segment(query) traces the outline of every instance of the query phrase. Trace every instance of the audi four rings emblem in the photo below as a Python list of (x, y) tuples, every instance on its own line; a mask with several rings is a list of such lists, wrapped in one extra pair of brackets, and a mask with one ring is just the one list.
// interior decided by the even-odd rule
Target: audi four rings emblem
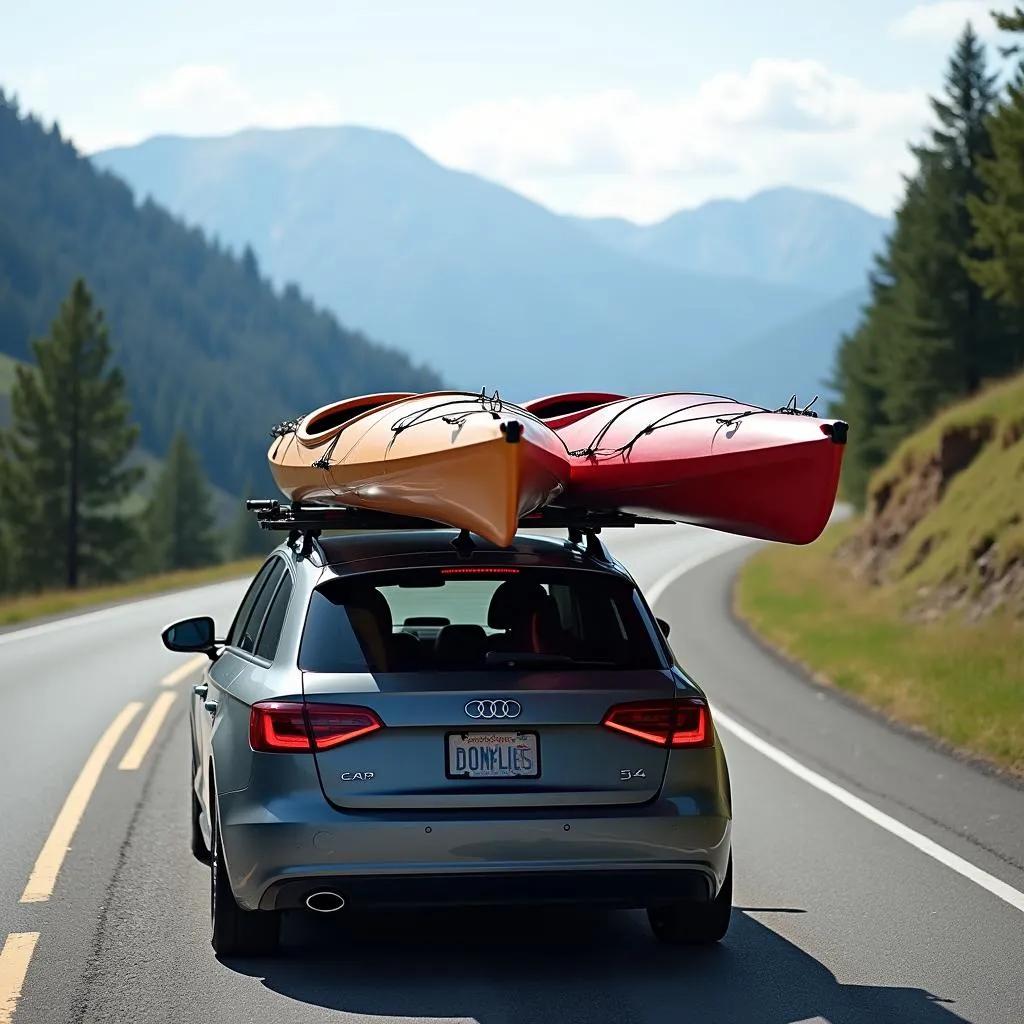
[(487, 719), (514, 718), (518, 717), (522, 709), (518, 701), (512, 700), (476, 700), (468, 702), (465, 706), (465, 711), (468, 717), (475, 719)]

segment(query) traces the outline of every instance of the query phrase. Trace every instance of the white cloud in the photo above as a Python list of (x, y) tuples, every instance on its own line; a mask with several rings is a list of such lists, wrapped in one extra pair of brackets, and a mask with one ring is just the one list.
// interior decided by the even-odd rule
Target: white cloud
[[(766, 187), (793, 185), (831, 191), (880, 212), (889, 212), (902, 191), (901, 173), (914, 166), (907, 144), (919, 138), (930, 111), (923, 90), (883, 91), (834, 72), (820, 62), (761, 59), (745, 70), (715, 75), (690, 92), (670, 99), (653, 99), (627, 89), (481, 102), (457, 109), (408, 135), (438, 161), (494, 179), (556, 210), (591, 215), (620, 215), (647, 222), (718, 196), (744, 196)], [(334, 97), (318, 90), (288, 94), (260, 90), (219, 65), (183, 66), (141, 89), (107, 130), (77, 124), (74, 138), (85, 151), (135, 142), (157, 133), (222, 134), (252, 126), (279, 127), (343, 123), (344, 112)]]
[(593, 214), (619, 214), (646, 221), (715, 195), (742, 195), (780, 183), (829, 189), (875, 209), (888, 211), (901, 189), (900, 174), (913, 164), (906, 145), (918, 137), (929, 111), (923, 91), (883, 91), (835, 73), (817, 61), (755, 60), (746, 73), (723, 73), (706, 80), (695, 92), (667, 101), (654, 101), (625, 90), (478, 103), (449, 114), (415, 136), (415, 141), (442, 162), (498, 179), (557, 209)]
[(248, 107), (251, 124), (271, 128), (280, 128), (316, 125), (337, 125), (342, 119), (342, 111), (340, 106), (331, 96), (313, 89), (293, 98), (266, 102), (256, 100)]
[(188, 65), (177, 68), (167, 77), (144, 88), (139, 96), (139, 105), (144, 109), (156, 111), (173, 111), (190, 110), (198, 106), (212, 104), (218, 106), (239, 104), (248, 99), (248, 92), (227, 69), (219, 66), (199, 65)]
[(898, 37), (951, 42), (961, 34), (967, 22), (971, 22), (975, 31), (979, 36), (993, 38), (999, 34), (991, 12), (1005, 6), (996, 0), (937, 0), (937, 2), (919, 4), (906, 12), (891, 24), (891, 33)]
[(111, 146), (132, 144), (154, 134), (175, 133), (194, 135), (226, 134), (249, 127), (279, 128), (340, 123), (343, 116), (340, 106), (333, 97), (321, 91), (311, 90), (291, 96), (263, 95), (238, 79), (229, 69), (215, 65), (185, 65), (177, 68), (163, 78), (150, 82), (126, 106), (116, 130), (84, 124), (75, 133), (75, 141), (83, 151), (89, 153)]

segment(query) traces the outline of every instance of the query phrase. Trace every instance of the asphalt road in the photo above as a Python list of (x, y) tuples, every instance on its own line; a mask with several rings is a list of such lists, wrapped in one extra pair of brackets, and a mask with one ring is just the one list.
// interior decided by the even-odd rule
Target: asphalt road
[(750, 548), (722, 535), (673, 526), (625, 533), (610, 540), (671, 624), (676, 655), (708, 690), (732, 767), (735, 799), (736, 910), (729, 936), (719, 948), (695, 952), (661, 950), (640, 914), (545, 914), (511, 947), (475, 913), (287, 921), (285, 952), (278, 961), (217, 961), (209, 945), (207, 870), (191, 859), (187, 846), (188, 746), (184, 710), (192, 675), (161, 685), (186, 659), (165, 652), (157, 636), (163, 624), (188, 614), (209, 613), (226, 625), (243, 587), (230, 583), (0, 635), (0, 1024), (256, 1022), (475, 1022), (479, 1024), (680, 1024), (684, 1022), (879, 1024), (1024, 1021), (1024, 792), (946, 756), (811, 685), (752, 641), (728, 614), (729, 579)]

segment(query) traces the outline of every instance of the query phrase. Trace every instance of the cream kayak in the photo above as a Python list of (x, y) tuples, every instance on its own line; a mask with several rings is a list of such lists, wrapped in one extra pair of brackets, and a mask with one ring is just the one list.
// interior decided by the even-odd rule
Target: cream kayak
[(295, 502), (315, 501), (423, 518), (473, 532), (502, 547), (511, 544), (521, 517), (558, 498), (569, 481), (569, 461), (565, 446), (551, 428), (522, 408), (482, 394), (448, 391), (421, 394), (391, 393), (363, 396), (330, 404), (276, 428), (267, 456), (276, 484), (288, 499)]

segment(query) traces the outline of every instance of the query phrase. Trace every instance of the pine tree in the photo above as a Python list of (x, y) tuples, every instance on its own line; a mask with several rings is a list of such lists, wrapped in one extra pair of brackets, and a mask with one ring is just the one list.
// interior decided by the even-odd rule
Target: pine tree
[(983, 191), (978, 167), (993, 151), (985, 122), (995, 103), (994, 77), (987, 73), (985, 50), (969, 23), (957, 43), (946, 77), (946, 98), (931, 100), (938, 126), (931, 131), (930, 144), (913, 149), (920, 165), (920, 196), (909, 207), (908, 248), (900, 254), (896, 273), (903, 286), (900, 293), (901, 325), (898, 344), (889, 349), (887, 404), (891, 420), (905, 433), (914, 429), (950, 400), (976, 391), (990, 366), (989, 351), (1000, 344), (1005, 321), (996, 304), (986, 298), (963, 264), (967, 258), (985, 258), (978, 249), (967, 203)]
[(11, 396), (11, 427), (0, 435), (0, 456), (6, 460), (0, 491), (13, 510), (8, 526), (14, 584), (24, 589), (63, 585), (74, 589), (83, 581), (98, 582), (124, 577), (129, 567), (127, 556), (134, 542), (134, 523), (119, 508), (141, 479), (141, 470), (125, 465), (138, 437), (138, 428), (130, 423), (122, 372), (108, 366), (111, 350), (104, 317), (83, 280), (78, 278), (53, 323), (49, 337), (31, 343), (37, 366), (18, 366)]
[(986, 297), (964, 264), (969, 258), (982, 259), (987, 255), (979, 246), (967, 208), (970, 199), (983, 191), (978, 168), (992, 151), (985, 121), (995, 101), (994, 78), (987, 73), (984, 49), (969, 23), (957, 44), (947, 72), (944, 98), (931, 100), (937, 121), (927, 144), (913, 148), (919, 167), (907, 180), (905, 195), (896, 213), (894, 229), (872, 276), (872, 302), (858, 330), (845, 339), (838, 352), (834, 384), (841, 397), (834, 410), (853, 424), (845, 474), (846, 491), (857, 502), (862, 501), (870, 475), (903, 439), (949, 401), (975, 391), (998, 363), (992, 355), (1006, 345), (1007, 319), (996, 303)]
[[(1008, 329), (1000, 346), (995, 347), (989, 355), (989, 374), (993, 376), (1008, 374), (1024, 367), (1024, 67), (1022, 63), (1008, 89), (1005, 97), (987, 124), (992, 143), (992, 157), (981, 162), (978, 173), (985, 190), (969, 199), (968, 209), (976, 235), (976, 246), (985, 253), (985, 258), (971, 258), (965, 261), (967, 269), (986, 297), (997, 301), (1007, 312)], [(996, 15), (997, 25), (1003, 30), (1018, 34), (1024, 33), (1024, 9), (1018, 6), (1012, 15)], [(1002, 51), (1008, 56), (1021, 53), (1020, 46), (1009, 46)]]
[(211, 493), (198, 458), (189, 445), (183, 433), (179, 431), (174, 436), (165, 462), (152, 493), (145, 515), (144, 546), (141, 565), (146, 571), (161, 572), (201, 567), (221, 561), (221, 542), (216, 533)]

